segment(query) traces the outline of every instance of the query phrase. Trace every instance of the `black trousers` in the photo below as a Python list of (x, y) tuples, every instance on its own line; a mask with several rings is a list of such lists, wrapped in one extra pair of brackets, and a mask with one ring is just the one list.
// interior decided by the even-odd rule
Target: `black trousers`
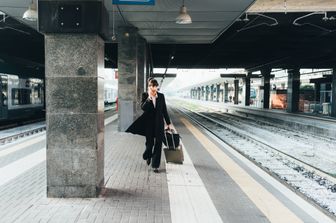
[(162, 139), (158, 139), (152, 136), (147, 136), (146, 139), (146, 149), (143, 155), (143, 158), (146, 159), (151, 158), (152, 167), (155, 168), (159, 168), (161, 160), (162, 144)]

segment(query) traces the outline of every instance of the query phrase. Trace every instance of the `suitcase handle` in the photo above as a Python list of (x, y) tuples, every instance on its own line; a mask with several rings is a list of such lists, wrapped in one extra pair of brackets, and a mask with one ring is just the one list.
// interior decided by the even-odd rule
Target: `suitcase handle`
[(178, 132), (174, 129), (172, 129), (168, 127), (165, 129), (165, 132), (171, 131), (172, 133), (176, 133)]
[[(170, 130), (172, 132), (171, 137), (172, 135), (172, 140), (174, 149), (176, 149), (176, 146), (175, 145), (173, 133), (175, 133), (177, 132), (173, 129), (168, 128), (164, 130), (166, 131), (164, 132), (168, 132)], [(166, 134), (165, 135), (164, 133), (167, 144), (168, 148), (169, 148), (169, 142), (168, 142)]]

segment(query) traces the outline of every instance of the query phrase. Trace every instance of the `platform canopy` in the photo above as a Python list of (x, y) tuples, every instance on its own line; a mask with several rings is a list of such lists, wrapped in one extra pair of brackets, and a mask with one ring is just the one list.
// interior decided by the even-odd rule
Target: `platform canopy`
[[(212, 43), (255, 1), (253, 0), (206, 0), (185, 0), (184, 3), (192, 19), (192, 24), (184, 25), (176, 24), (175, 20), (178, 15), (183, 2), (182, 0), (156, 0), (154, 5), (113, 5), (111, 0), (104, 0), (104, 3), (109, 13), (110, 23), (109, 28), (112, 36), (113, 30), (113, 22), (115, 27), (122, 25), (130, 25), (138, 28), (140, 34), (150, 43), (174, 43), (178, 44), (185, 43), (189, 44), (200, 43)], [(37, 28), (37, 23), (23, 20), (22, 16), (29, 4), (31, 0), (2, 0), (0, 4), (0, 9), (12, 16), (32, 27)]]
[[(251, 72), (265, 67), (280, 68), (300, 67), (305, 68), (332, 68), (336, 63), (334, 53), (336, 49), (335, 41), (336, 29), (336, 0), (259, 0), (255, 1), (251, 0), (185, 0), (184, 3), (193, 23), (183, 25), (174, 23), (184, 0), (156, 0), (154, 6), (132, 5), (112, 5), (112, 0), (103, 0), (109, 14), (109, 35), (106, 39), (105, 57), (107, 67), (117, 67), (117, 40), (112, 42), (112, 37), (118, 26), (134, 26), (149, 44), (153, 67), (166, 68), (170, 57), (174, 55), (174, 60), (170, 63), (170, 67), (177, 68), (244, 68)], [(23, 14), (30, 4), (31, 0), (1, 0), (0, 5), (0, 10), (16, 19), (17, 22), (0, 23), (0, 50), (1, 54), (18, 58), (29, 59), (40, 64), (44, 63), (43, 35), (36, 32), (37, 22), (30, 22), (22, 19)], [(32, 29), (26, 28), (28, 24)], [(4, 26), (11, 26), (5, 29)]]

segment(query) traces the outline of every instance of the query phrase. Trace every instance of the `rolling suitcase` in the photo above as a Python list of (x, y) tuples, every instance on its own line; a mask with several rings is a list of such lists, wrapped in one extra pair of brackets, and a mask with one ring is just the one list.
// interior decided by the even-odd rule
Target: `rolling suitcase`
[(183, 164), (184, 158), (183, 153), (182, 146), (180, 143), (180, 136), (175, 131), (171, 130), (172, 131), (166, 130), (165, 129), (164, 139), (163, 141), (166, 146), (166, 148), (164, 148), (164, 151), (167, 163), (170, 162), (174, 163)]

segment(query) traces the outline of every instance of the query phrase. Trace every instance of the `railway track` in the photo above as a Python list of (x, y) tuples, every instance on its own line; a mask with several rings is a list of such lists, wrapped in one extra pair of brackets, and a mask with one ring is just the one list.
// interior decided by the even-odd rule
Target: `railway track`
[(336, 214), (336, 179), (328, 173), (314, 166), (275, 148), (270, 144), (261, 141), (253, 137), (240, 128), (230, 125), (217, 118), (195, 112), (185, 108), (175, 108), (197, 124), (213, 134), (222, 141), (266, 171), (297, 193), (309, 198), (314, 204), (319, 206), (323, 210), (335, 218)]
[[(14, 142), (16, 140), (20, 139), (24, 137), (33, 135), (34, 134), (42, 132), (46, 130), (46, 125), (41, 125), (43, 126), (33, 127), (32, 128), (25, 130), (18, 132), (20, 133), (6, 134), (9, 136), (0, 137), (0, 145), (5, 145), (5, 144)], [(105, 118), (108, 118), (116, 114), (118, 112), (114, 109), (116, 108), (114, 107), (105, 112)], [(18, 127), (19, 126), (13, 125), (9, 127), (13, 127), (12, 128)], [(42, 120), (37, 120), (40, 121)], [(34, 122), (29, 122), (32, 123)]]
[(42, 132), (46, 130), (46, 126), (41, 126), (43, 127), (38, 127), (27, 130), (19, 133), (4, 137), (0, 138), (0, 145), (4, 145), (8, 143), (10, 143), (16, 140), (23, 138), (27, 136), (30, 136), (34, 134)]
[[(335, 177), (335, 168), (329, 168), (335, 166), (335, 145), (334, 147), (335, 139), (332, 143), (329, 139), (322, 139), (319, 137), (316, 138), (315, 136), (294, 130), (291, 131), (272, 124), (252, 120), (230, 114), (214, 112), (215, 113), (200, 113), (206, 116), (210, 117), (220, 122), (224, 125), (230, 128), (234, 128), (238, 131), (244, 133), (255, 140), (270, 147), (275, 150), (288, 156), (299, 162), (314, 168), (332, 177)], [(289, 146), (287, 141), (293, 142)], [(324, 160), (324, 163), (321, 163), (320, 160)], [(284, 143), (278, 139), (283, 139)], [(270, 138), (271, 135), (274, 138)]]
[(29, 124), (37, 123), (38, 122), (45, 121), (45, 118), (34, 118), (36, 119), (28, 120), (23, 120), (11, 122), (6, 122), (8, 123), (4, 122), (5, 123), (0, 122), (0, 131), (8, 129), (17, 127), (22, 126)]
[[(334, 144), (335, 143), (335, 139), (334, 138), (322, 137), (322, 136), (306, 132), (299, 131), (295, 129), (289, 127), (285, 125), (273, 122), (255, 118), (256, 117), (252, 118), (250, 116), (234, 114), (230, 113), (225, 113), (225, 116), (230, 118), (239, 119), (240, 122), (244, 122), (250, 124), (248, 125), (253, 125), (258, 127), (262, 126), (263, 128), (267, 128), (267, 130), (271, 131), (275, 131), (279, 132), (280, 130), (283, 134), (287, 134), (293, 135), (293, 133), (303, 135), (303, 134), (307, 137), (312, 137), (330, 144)], [(216, 114), (224, 116), (224, 113), (219, 113), (218, 111), (214, 111), (214, 114)]]

